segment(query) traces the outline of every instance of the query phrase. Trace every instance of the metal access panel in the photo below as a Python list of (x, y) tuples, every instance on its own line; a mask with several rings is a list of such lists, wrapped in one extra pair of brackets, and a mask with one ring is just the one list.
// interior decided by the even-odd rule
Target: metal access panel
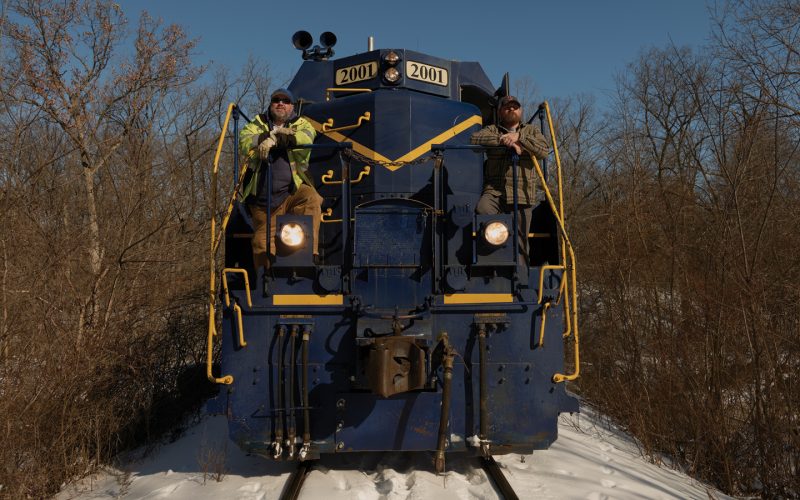
[(430, 267), (431, 231), (431, 209), (413, 204), (386, 204), (382, 203), (356, 209), (355, 218), (355, 251), (353, 265), (357, 268), (382, 267)]

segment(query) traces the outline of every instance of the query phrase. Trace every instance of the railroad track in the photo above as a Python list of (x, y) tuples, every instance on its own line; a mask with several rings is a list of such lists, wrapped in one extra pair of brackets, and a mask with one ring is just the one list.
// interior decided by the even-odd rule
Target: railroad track
[[(478, 458), (480, 465), (500, 493), (500, 497), (504, 500), (518, 500), (519, 498), (510, 485), (497, 462), (491, 456)], [(316, 463), (315, 459), (298, 463), (296, 468), (287, 481), (281, 494), (280, 500), (297, 500), (304, 482), (309, 473)]]
[(498, 464), (490, 454), (488, 457), (480, 457), (480, 462), (482, 467), (496, 487), (500, 491), (501, 497), (505, 500), (517, 500), (519, 498), (507, 480)]
[(316, 463), (315, 459), (306, 461), (298, 462), (296, 470), (292, 473), (283, 490), (280, 497), (280, 500), (296, 500), (298, 497), (304, 482), (308, 474)]

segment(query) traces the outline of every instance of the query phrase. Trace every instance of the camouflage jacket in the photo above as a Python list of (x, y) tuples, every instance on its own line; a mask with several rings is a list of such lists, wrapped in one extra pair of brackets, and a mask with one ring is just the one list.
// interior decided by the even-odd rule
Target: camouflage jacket
[[(520, 156), (517, 183), (518, 203), (525, 205), (532, 205), (536, 203), (536, 175), (531, 155), (539, 159), (545, 158), (549, 153), (550, 149), (546, 139), (540, 131), (534, 126), (522, 123), (518, 130), (523, 151)], [(484, 185), (483, 192), (503, 197), (505, 202), (509, 204), (513, 203), (513, 178), (511, 156), (512, 149), (491, 149), (486, 151), (486, 161), (484, 171)], [(471, 143), (476, 145), (493, 146), (500, 146), (500, 136), (510, 131), (500, 126), (488, 125), (471, 136)]]

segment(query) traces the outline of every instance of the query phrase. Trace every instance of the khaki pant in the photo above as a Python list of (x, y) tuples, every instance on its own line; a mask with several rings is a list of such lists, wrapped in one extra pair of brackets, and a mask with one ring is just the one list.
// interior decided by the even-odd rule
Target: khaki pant
[[(322, 198), (315, 189), (305, 184), (301, 184), (295, 192), (289, 195), (280, 206), (271, 212), (270, 231), (270, 255), (275, 254), (276, 217), (280, 215), (289, 214), (300, 215), (308, 215), (312, 216), (313, 236), (313, 254), (318, 256), (318, 240), (321, 217), (321, 208)], [(252, 246), (254, 263), (257, 269), (263, 266), (269, 266), (269, 259), (267, 254), (266, 233), (266, 209), (253, 205), (249, 205), (253, 223), (254, 234), (252, 240)]]

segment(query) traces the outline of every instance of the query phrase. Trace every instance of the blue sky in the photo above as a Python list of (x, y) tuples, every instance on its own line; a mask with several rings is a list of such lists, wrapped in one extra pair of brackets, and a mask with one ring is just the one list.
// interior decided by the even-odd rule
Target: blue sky
[(708, 43), (711, 21), (706, 0), (568, 0), (543, 2), (538, 0), (500, 2), (409, 0), (396, 2), (355, 0), (329, 1), (312, 0), (243, 2), (211, 0), (184, 2), (173, 0), (121, 0), (120, 4), (132, 24), (143, 9), (169, 23), (180, 23), (190, 36), (198, 38), (197, 61), (223, 65), (237, 72), (251, 54), (269, 62), (274, 76), (287, 81), (301, 64), (300, 52), (291, 47), (291, 35), (299, 29), (308, 30), (316, 38), (325, 30), (337, 34), (336, 58), (367, 50), (367, 36), (375, 36), (375, 48), (406, 48), (449, 59), (480, 62), (495, 85), (499, 85), (503, 73), (509, 71), (512, 80), (528, 76), (538, 88), (537, 99), (550, 99), (582, 93), (595, 94), (602, 105), (614, 89), (614, 77), (645, 48), (673, 43), (698, 47)]

